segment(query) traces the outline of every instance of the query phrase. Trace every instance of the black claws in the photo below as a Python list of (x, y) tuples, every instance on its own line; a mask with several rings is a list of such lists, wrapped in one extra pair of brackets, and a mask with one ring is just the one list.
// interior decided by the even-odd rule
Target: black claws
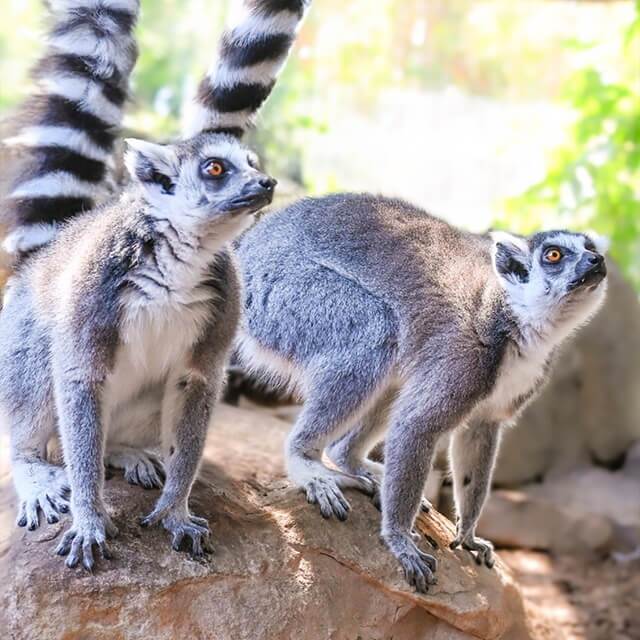
[(174, 551), (181, 551), (182, 543), (186, 537), (190, 542), (190, 554), (193, 559), (201, 559), (208, 553), (212, 553), (212, 547), (209, 541), (210, 533), (203, 533), (199, 527), (195, 527), (185, 526), (173, 534), (171, 546)]
[(149, 527), (155, 524), (162, 518), (162, 524), (172, 535), (171, 548), (175, 551), (181, 551), (183, 546), (185, 539), (190, 541), (190, 547), (189, 551), (192, 558), (197, 559), (201, 559), (206, 554), (214, 552), (210, 541), (211, 533), (207, 520), (193, 515), (189, 515), (187, 520), (174, 518), (170, 515), (161, 518), (162, 510), (158, 510), (153, 512), (139, 521), (140, 525), (145, 528)]
[(308, 483), (306, 487), (307, 502), (318, 505), (323, 518), (329, 519), (334, 516), (341, 521), (346, 521), (351, 508), (349, 503), (338, 486), (334, 481), (318, 478)]
[(474, 539), (471, 541), (465, 541), (458, 537), (449, 544), (450, 549), (455, 549), (459, 547), (471, 553), (477, 565), (483, 565), (490, 569), (495, 566), (494, 548), (489, 542), (478, 539)]
[(437, 584), (437, 578), (433, 575), (437, 568), (437, 562), (435, 558), (423, 552), (416, 548), (416, 554), (403, 554), (399, 559), (403, 568), (405, 578), (408, 583), (415, 588), (418, 593), (427, 593), (429, 586)]

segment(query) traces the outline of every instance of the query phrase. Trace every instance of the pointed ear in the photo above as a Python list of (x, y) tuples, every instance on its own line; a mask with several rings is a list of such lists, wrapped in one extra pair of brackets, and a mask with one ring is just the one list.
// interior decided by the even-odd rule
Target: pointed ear
[(160, 190), (163, 194), (173, 195), (178, 174), (177, 159), (173, 150), (170, 146), (157, 144), (133, 138), (129, 138), (124, 141), (127, 145), (124, 161), (132, 179), (138, 181), (147, 189), (153, 188), (156, 192)]
[(527, 243), (523, 238), (501, 231), (494, 231), (489, 234), (493, 240), (492, 257), (494, 269), (498, 277), (502, 280), (510, 284), (518, 284), (528, 282), (531, 265), (531, 255), (529, 247)]
[(610, 239), (607, 237), (599, 234), (594, 231), (589, 230), (585, 234), (594, 244), (598, 253), (602, 255), (606, 255), (610, 247)]

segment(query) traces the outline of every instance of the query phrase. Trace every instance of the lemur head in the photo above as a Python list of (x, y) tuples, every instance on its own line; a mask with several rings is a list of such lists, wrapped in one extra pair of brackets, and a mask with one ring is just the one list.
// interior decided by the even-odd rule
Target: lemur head
[(547, 335), (554, 331), (570, 332), (588, 320), (604, 299), (607, 270), (604, 255), (607, 249), (607, 240), (594, 234), (573, 233), (566, 231), (550, 231), (538, 233), (526, 238), (502, 232), (492, 232), (493, 247), (492, 252), (494, 270), (518, 321), (538, 334)]
[(133, 180), (141, 185), (146, 201), (164, 216), (185, 224), (205, 228), (227, 221), (245, 219), (272, 201), (276, 180), (260, 171), (257, 155), (241, 144), (235, 137), (221, 133), (204, 132), (184, 141), (173, 144), (162, 145), (134, 139), (127, 139), (128, 149), (124, 160)]

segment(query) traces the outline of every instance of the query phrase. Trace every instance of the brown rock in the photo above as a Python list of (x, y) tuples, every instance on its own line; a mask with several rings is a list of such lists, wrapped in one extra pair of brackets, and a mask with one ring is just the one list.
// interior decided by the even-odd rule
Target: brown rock
[(555, 504), (551, 501), (534, 495), (526, 490), (512, 491), (502, 490), (493, 492), (484, 508), (478, 527), (479, 535), (488, 538), (499, 547), (516, 548), (524, 548), (575, 554), (585, 554), (610, 550), (614, 544), (616, 529), (613, 523), (605, 516), (573, 509), (569, 507)]
[(140, 530), (135, 519), (150, 509), (158, 493), (129, 486), (119, 477), (107, 481), (106, 501), (122, 534), (112, 544), (115, 560), (101, 564), (94, 575), (68, 570), (51, 550), (68, 521), (30, 533), (13, 527), (14, 503), (6, 459), (0, 477), (0, 629), (7, 630), (2, 637), (21, 639), (106, 640), (146, 638), (162, 639), (193, 638), (266, 640), (295, 639), (369, 640), (400, 639), (460, 640), (481, 639), (527, 640), (531, 638), (519, 590), (506, 566), (498, 561), (495, 570), (478, 567), (467, 552), (447, 548), (454, 535), (451, 523), (437, 513), (421, 518), (419, 527), (438, 543), (439, 582), (427, 596), (419, 596), (407, 588), (397, 564), (378, 540), (379, 514), (364, 495), (349, 493), (353, 511), (348, 522), (326, 521), (283, 479), (282, 440), (288, 424), (252, 411), (221, 407), (209, 438), (201, 474), (192, 497), (193, 512), (210, 518), (214, 534), (215, 553), (205, 562), (196, 562), (171, 550), (164, 530)]

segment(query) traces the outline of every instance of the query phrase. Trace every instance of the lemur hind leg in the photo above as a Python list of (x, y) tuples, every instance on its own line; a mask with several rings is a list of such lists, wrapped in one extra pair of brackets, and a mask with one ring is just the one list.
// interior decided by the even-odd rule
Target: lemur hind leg
[(494, 564), (493, 545), (488, 541), (476, 536), (475, 531), (480, 514), (489, 492), (501, 435), (501, 428), (499, 424), (487, 423), (458, 428), (452, 438), (450, 453), (452, 466), (455, 502), (458, 516), (457, 535), (450, 548), (455, 548), (461, 545), (463, 549), (476, 552), (476, 562), (491, 568)]
[[(49, 524), (58, 522), (60, 514), (69, 512), (69, 493), (70, 489), (65, 468), (46, 462), (46, 444), (53, 432), (53, 415), (39, 415), (13, 416), (11, 450), (14, 483), (18, 499), (18, 513), (16, 522), (18, 526), (34, 530), (40, 525), (40, 511)], [(37, 431), (32, 428), (35, 423), (41, 426)], [(31, 428), (27, 427), (27, 422)]]
[(110, 445), (105, 456), (105, 465), (109, 467), (122, 470), (126, 481), (130, 484), (139, 485), (146, 489), (162, 488), (165, 476), (164, 467), (160, 458), (150, 451), (122, 445)]
[(344, 470), (336, 471), (328, 468), (321, 462), (321, 456), (326, 444), (340, 437), (348, 427), (361, 417), (386, 389), (386, 379), (389, 374), (392, 353), (387, 349), (382, 348), (368, 352), (356, 350), (363, 362), (352, 357), (349, 363), (342, 362), (338, 354), (331, 354), (323, 359), (324, 367), (319, 371), (309, 371), (309, 384), (306, 404), (287, 440), (286, 451), (287, 468), (290, 480), (306, 491), (308, 502), (318, 505), (323, 517), (329, 518), (334, 515), (341, 520), (346, 520), (350, 506), (340, 489), (353, 487), (370, 495), (375, 494), (377, 470), (356, 461), (356, 453), (350, 451), (356, 441), (366, 441), (365, 429), (359, 430), (356, 436), (341, 444), (339, 439), (332, 450), (338, 465), (342, 462)]
[(361, 419), (357, 425), (327, 447), (326, 454), (333, 464), (340, 470), (350, 475), (366, 477), (372, 482), (375, 488), (372, 499), (376, 507), (380, 510), (380, 490), (382, 482), (384, 469), (383, 464), (366, 458), (374, 445), (382, 439), (384, 431), (387, 428), (390, 408), (397, 394), (397, 389), (390, 387), (381, 394), (371, 410)]
[[(333, 443), (327, 449), (328, 458), (341, 470), (354, 475), (364, 476), (370, 479), (375, 485), (375, 491), (372, 496), (372, 500), (377, 509), (381, 510), (381, 492), (384, 470), (384, 465), (367, 458), (373, 446), (381, 440), (388, 426), (391, 409), (398, 394), (398, 387), (389, 387), (381, 396), (371, 411), (361, 420), (359, 424)], [(428, 513), (432, 506), (428, 500), (423, 497), (420, 504), (421, 511)]]
[(7, 422), (10, 430), (10, 451), (13, 478), (18, 500), (17, 525), (33, 530), (40, 526), (40, 512), (49, 524), (58, 522), (60, 514), (69, 512), (69, 486), (65, 468), (47, 462), (47, 444), (55, 432), (56, 419), (49, 371), (47, 365), (46, 340), (35, 332), (25, 338), (25, 333), (36, 330), (31, 325), (20, 322), (20, 317), (5, 311), (4, 322), (13, 322), (12, 331), (35, 346), (30, 349), (25, 349), (22, 341), (15, 340), (11, 343), (0, 345), (2, 352), (0, 363), (0, 389), (3, 417)]
[(157, 385), (141, 394), (116, 411), (111, 417), (105, 459), (105, 466), (123, 470), (125, 480), (131, 484), (140, 485), (146, 489), (161, 488), (165, 477), (164, 465), (161, 459), (154, 451), (160, 447), (161, 408), (163, 385)]

